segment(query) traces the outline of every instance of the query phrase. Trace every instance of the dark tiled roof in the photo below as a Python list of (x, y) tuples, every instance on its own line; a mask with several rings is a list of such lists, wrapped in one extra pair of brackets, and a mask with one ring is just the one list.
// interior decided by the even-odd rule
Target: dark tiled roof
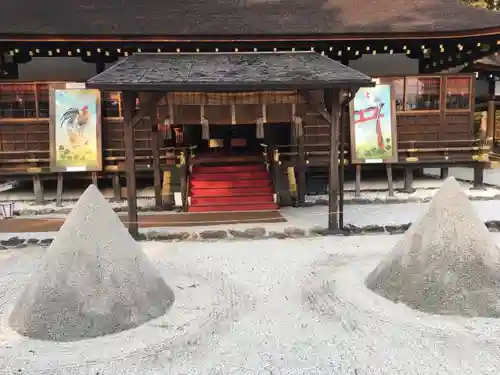
[(490, 66), (499, 67), (500, 65), (500, 56), (491, 55), (475, 61), (475, 64), (479, 66), (482, 65), (486, 65)]
[(243, 36), (268, 35), (352, 34), (369, 33), (453, 32), (496, 27), (500, 25), (500, 13), (469, 7), (455, 0), (98, 0), (12, 0), (3, 2), (0, 14), (0, 34), (74, 35), (103, 35), (208, 36), (238, 35)]
[(139, 91), (158, 90), (185, 91), (268, 90), (311, 88), (324, 88), (338, 86), (372, 86), (371, 78), (336, 61), (312, 52), (291, 52), (289, 53), (210, 53), (188, 54), (137, 54), (124, 59), (87, 82), (89, 87), (112, 90), (117, 89), (135, 89)]

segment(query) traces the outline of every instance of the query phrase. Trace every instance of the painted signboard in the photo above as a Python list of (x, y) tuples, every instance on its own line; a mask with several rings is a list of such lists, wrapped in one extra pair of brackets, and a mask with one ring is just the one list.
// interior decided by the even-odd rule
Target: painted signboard
[(101, 99), (99, 90), (86, 89), (83, 84), (56, 84), (51, 86), (51, 171), (58, 172), (97, 171), (102, 171), (101, 113)]
[(355, 97), (350, 103), (351, 133), (351, 155), (352, 163), (356, 164), (365, 163), (393, 163), (398, 161), (396, 117), (395, 104), (393, 100), (392, 90), (390, 85), (380, 84), (374, 87), (364, 88), (360, 88)]

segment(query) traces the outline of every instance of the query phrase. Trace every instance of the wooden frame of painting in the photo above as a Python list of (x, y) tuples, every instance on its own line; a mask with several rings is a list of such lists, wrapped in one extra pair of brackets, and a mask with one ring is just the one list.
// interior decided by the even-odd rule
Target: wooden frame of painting
[[(378, 84), (374, 87), (360, 88), (353, 99), (350, 103), (350, 125), (351, 163), (355, 164), (396, 163), (398, 160), (398, 151), (397, 132), (396, 107), (394, 99), (394, 91), (391, 85), (385, 84)], [(356, 134), (356, 124), (363, 120), (356, 121), (356, 116), (361, 110), (356, 108), (356, 99), (360, 100), (360, 96), (366, 102), (373, 104), (372, 106), (364, 106), (363, 113), (370, 111), (374, 111), (375, 117), (364, 119), (364, 121), (370, 121), (375, 120), (374, 125), (377, 130), (373, 133), (375, 139), (372, 140), (373, 146), (369, 149), (365, 149), (363, 153), (360, 152), (358, 141)], [(383, 113), (383, 107), (389, 108), (389, 117), (390, 124), (386, 124), (383, 128), (391, 127), (385, 133), (390, 133), (390, 138), (384, 138), (383, 132), (379, 135), (379, 131), (380, 118)], [(374, 90), (380, 90), (383, 86), (389, 89), (384, 89), (385, 93), (385, 100), (374, 94)], [(389, 149), (387, 143), (391, 143)], [(389, 101), (389, 106), (385, 105)], [(381, 108), (380, 104), (384, 104)]]
[(50, 85), (50, 168), (52, 172), (87, 172), (102, 171), (103, 166), (102, 153), (102, 129), (101, 106), (101, 94), (99, 90), (93, 89), (86, 89), (85, 84), (79, 83), (58, 83)]

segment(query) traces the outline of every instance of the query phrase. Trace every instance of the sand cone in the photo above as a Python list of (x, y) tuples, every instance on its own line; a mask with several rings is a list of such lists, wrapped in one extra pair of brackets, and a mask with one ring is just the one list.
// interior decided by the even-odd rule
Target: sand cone
[(90, 185), (81, 197), (61, 228), (55, 240), (47, 251), (44, 263), (38, 271), (34, 273), (29, 283), (17, 301), (9, 319), (10, 326), (19, 333), (32, 338), (59, 341), (70, 341), (100, 336), (121, 331), (135, 327), (149, 320), (163, 315), (173, 303), (174, 295), (150, 261), (130, 235), (110, 205), (94, 185)]
[(429, 313), (487, 317), (500, 317), (500, 252), (486, 227), (475, 211), (470, 201), (456, 180), (450, 176), (444, 183), (430, 204), (427, 212), (415, 223), (410, 228), (385, 259), (366, 279), (366, 286), (381, 295), (395, 302), (401, 302), (415, 309)]

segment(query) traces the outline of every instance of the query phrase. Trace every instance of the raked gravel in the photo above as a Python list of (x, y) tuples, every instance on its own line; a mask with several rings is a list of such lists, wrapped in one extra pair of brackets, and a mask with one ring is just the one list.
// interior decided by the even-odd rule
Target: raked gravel
[[(372, 292), (364, 286), (364, 279), (401, 237), (381, 236), (328, 237), (301, 239), (208, 243), (141, 243), (142, 247), (176, 294), (176, 302), (168, 314), (129, 331), (94, 339), (67, 343), (56, 343), (24, 339), (3, 326), (0, 331), (0, 374), (57, 375), (68, 374), (117, 375), (187, 374), (191, 375), (239, 374), (318, 374), (363, 375), (416, 374), (421, 375), (452, 374), (462, 375), (497, 374), (500, 367), (500, 321), (494, 319), (433, 316), (415, 311), (401, 304), (395, 304)], [(3, 325), (14, 298), (21, 290), (34, 266), (44, 254), (38, 247), (0, 251), (0, 311)], [(500, 235), (494, 234), (495, 241), (500, 241)]]

